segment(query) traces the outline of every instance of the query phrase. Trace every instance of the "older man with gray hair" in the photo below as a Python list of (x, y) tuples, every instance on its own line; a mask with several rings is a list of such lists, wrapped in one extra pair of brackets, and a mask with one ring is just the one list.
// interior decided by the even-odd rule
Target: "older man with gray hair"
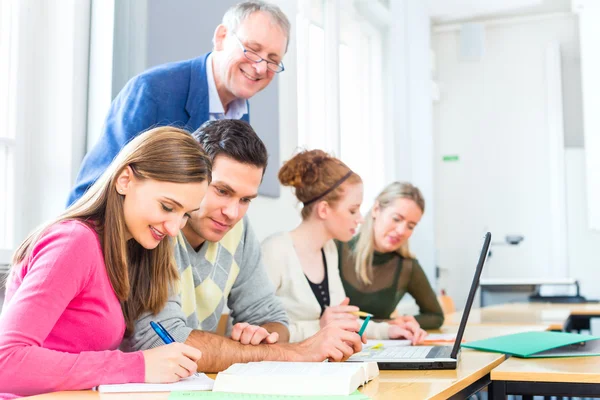
[(290, 24), (286, 16), (277, 6), (261, 1), (247, 1), (231, 7), (225, 14), (221, 24), (217, 26), (213, 38), (213, 51), (194, 59), (157, 66), (131, 79), (112, 102), (100, 140), (83, 160), (74, 188), (69, 197), (68, 204), (75, 202), (100, 176), (121, 148), (134, 137), (151, 127), (163, 125), (175, 125), (192, 132), (208, 120), (223, 119), (241, 119), (249, 122), (247, 100), (266, 87), (284, 67), (282, 60), (287, 50), (290, 34)]

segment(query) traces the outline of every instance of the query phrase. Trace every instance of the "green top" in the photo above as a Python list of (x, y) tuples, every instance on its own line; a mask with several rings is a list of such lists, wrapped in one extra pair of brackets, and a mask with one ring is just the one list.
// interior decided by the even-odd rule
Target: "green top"
[(405, 293), (409, 293), (415, 300), (419, 308), (419, 314), (414, 316), (423, 329), (437, 329), (444, 323), (443, 311), (431, 286), (422, 268), (416, 259), (405, 258), (395, 252), (387, 253), (374, 252), (372, 284), (368, 285), (363, 284), (358, 278), (355, 272), (352, 252), (359, 236), (357, 236), (347, 243), (336, 242), (338, 250), (340, 275), (346, 294), (350, 299), (350, 304), (358, 306), (361, 310), (373, 314), (376, 319), (388, 319)]

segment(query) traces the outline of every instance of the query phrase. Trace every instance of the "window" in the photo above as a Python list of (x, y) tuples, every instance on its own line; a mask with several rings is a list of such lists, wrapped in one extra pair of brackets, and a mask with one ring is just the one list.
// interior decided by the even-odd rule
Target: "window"
[(304, 60), (298, 62), (298, 113), (299, 117), (298, 124), (298, 147), (308, 149), (320, 148), (329, 151), (336, 151), (329, 144), (325, 126), (326, 117), (325, 90), (325, 80), (326, 76), (325, 65), (325, 31), (323, 27), (323, 3), (319, 0), (313, 0), (309, 2), (300, 2), (300, 6), (306, 7), (297, 16), (298, 46), (298, 60)]
[(364, 7), (357, 8), (350, 2), (335, 0), (313, 0), (299, 3), (300, 8), (297, 20), (298, 78), (298, 147), (309, 149), (321, 148), (340, 158), (363, 178), (365, 189), (363, 210), (368, 210), (373, 200), (392, 174), (385, 170), (384, 130), (383, 47), (384, 33), (379, 26), (386, 26), (373, 21), (368, 15), (376, 15), (364, 10), (365, 3), (388, 12), (381, 3), (358, 2)]
[(11, 1), (1, 1), (0, 6), (0, 61), (0, 108), (0, 265), (9, 263), (10, 251), (14, 245), (14, 210), (15, 188), (14, 182), (15, 170), (15, 148), (16, 143), (12, 123), (12, 105), (11, 96), (14, 91), (11, 84), (11, 51), (10, 38), (11, 16)]
[(307, 60), (306, 65), (301, 67), (298, 72), (299, 80), (305, 82), (306, 85), (301, 91), (299, 87), (299, 93), (305, 94), (299, 100), (299, 112), (310, 117), (299, 119), (299, 146), (303, 148), (318, 148), (332, 150), (329, 145), (327, 135), (325, 131), (325, 79), (324, 50), (324, 28), (312, 23), (308, 25), (308, 41), (310, 45), (307, 49), (307, 55), (303, 58)]
[(363, 178), (364, 192), (363, 211), (368, 210), (377, 195), (387, 183), (388, 175), (385, 171), (383, 121), (384, 117), (383, 106), (383, 65), (382, 34), (358, 13), (342, 13), (341, 24), (339, 75), (340, 123), (340, 155), (342, 160)]

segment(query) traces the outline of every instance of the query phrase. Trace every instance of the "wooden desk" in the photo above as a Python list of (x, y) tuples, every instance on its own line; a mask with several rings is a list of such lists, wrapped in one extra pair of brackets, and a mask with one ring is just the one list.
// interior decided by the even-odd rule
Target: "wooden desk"
[[(429, 371), (381, 371), (379, 376), (360, 390), (375, 400), (388, 400), (401, 398), (409, 400), (422, 400), (426, 399), (439, 400), (452, 398), (463, 399), (489, 385), (491, 370), (502, 363), (505, 359), (505, 355), (465, 350), (462, 354), (457, 370)], [(29, 397), (27, 399), (48, 400), (167, 400), (170, 393), (139, 393), (117, 394), (101, 394), (90, 390), (84, 391), (61, 392)]]
[[(402, 398), (408, 400), (419, 400), (428, 399), (437, 400), (453, 398), (458, 399), (467, 398), (491, 383), (490, 372), (505, 360), (505, 356), (501, 354), (481, 352), (465, 349), (461, 351), (459, 364), (457, 370), (395, 371), (381, 371), (378, 377), (360, 390), (375, 400), (384, 400)], [(90, 400), (140, 400), (144, 399), (155, 400), (167, 400), (169, 393), (111, 394), (101, 394), (91, 391), (75, 391), (73, 392), (60, 392), (30, 397), (31, 399), (46, 400), (73, 400), (77, 399)], [(494, 336), (534, 330), (543, 330), (547, 327), (543, 325), (526, 325), (522, 326), (512, 325), (476, 325), (468, 326), (464, 336), (467, 341), (482, 339)], [(454, 333), (459, 328), (456, 326), (444, 326), (437, 333)], [(214, 378), (216, 375), (208, 375)]]
[[(492, 324), (479, 325), (476, 324), (472, 325), (467, 325), (466, 331), (463, 339), (468, 342), (472, 341), (485, 339), (496, 336), (505, 335), (531, 331), (543, 331), (547, 330), (547, 326), (542, 324), (536, 325), (514, 325)], [(442, 333), (454, 333), (458, 331), (458, 326), (445, 326), (437, 332)]]
[(589, 397), (600, 397), (600, 357), (582, 357), (535, 359), (523, 359), (511, 357), (491, 372), (491, 383), (488, 392), (490, 400), (505, 399), (507, 394), (521, 394), (525, 399), (535, 395), (545, 395)]
[[(463, 399), (468, 398), (490, 384), (491, 380), (489, 367), (494, 368), (504, 362), (505, 356), (501, 354), (481, 352), (463, 348), (457, 370), (435, 371), (381, 371), (379, 377), (365, 387), (361, 391), (374, 399), (419, 399)], [(521, 326), (513, 325), (473, 325), (467, 327), (464, 337), (466, 341), (480, 340), (494, 336), (537, 330), (541, 331), (546, 330), (546, 325), (525, 325)], [(431, 332), (440, 333), (455, 333), (459, 326), (444, 326), (439, 330)]]
[(433, 400), (452, 399), (465, 399), (490, 384), (490, 373), (493, 368), (501, 364), (506, 357), (501, 354), (487, 353), (468, 350), (462, 350), (457, 370), (429, 371), (381, 371), (379, 376), (360, 390), (375, 400), (388, 400), (401, 398), (408, 400), (418, 400), (429, 399)]
[[(562, 330), (569, 322), (570, 318), (585, 318), (600, 317), (600, 303), (576, 304), (538, 303), (512, 303), (510, 304), (498, 305), (476, 309), (472, 309), (469, 318), (469, 324), (517, 324), (515, 325), (526, 324), (545, 325), (551, 330)], [(449, 325), (455, 324), (459, 324), (462, 316), (462, 312), (457, 312), (447, 316), (445, 323)]]

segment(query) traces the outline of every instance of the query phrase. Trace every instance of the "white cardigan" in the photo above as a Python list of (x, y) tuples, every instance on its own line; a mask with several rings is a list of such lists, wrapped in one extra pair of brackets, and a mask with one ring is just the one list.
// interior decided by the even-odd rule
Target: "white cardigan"
[[(268, 275), (275, 286), (276, 294), (281, 301), (290, 319), (290, 342), (296, 342), (301, 341), (315, 334), (320, 328), (320, 322), (321, 308), (305, 276), (289, 232), (283, 232), (271, 236), (264, 240), (261, 246), (263, 259)], [(341, 280), (338, 267), (338, 254), (334, 241), (328, 241), (323, 248), (327, 265), (330, 302), (331, 306), (340, 304), (346, 296)], [(366, 330), (368, 339), (388, 339), (389, 323), (378, 323), (370, 321)]]

